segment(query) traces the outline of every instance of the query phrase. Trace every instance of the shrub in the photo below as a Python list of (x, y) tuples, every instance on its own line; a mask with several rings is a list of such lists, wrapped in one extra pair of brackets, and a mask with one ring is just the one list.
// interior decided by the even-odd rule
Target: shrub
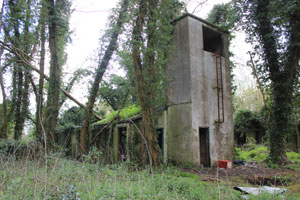
[(236, 154), (236, 160), (242, 160), (246, 162), (254, 161), (255, 162), (263, 162), (267, 159), (268, 153), (268, 148), (265, 146), (261, 146), (261, 145), (259, 146), (255, 146), (257, 147), (252, 150), (246, 150), (248, 149), (243, 150), (240, 148), (235, 148)]

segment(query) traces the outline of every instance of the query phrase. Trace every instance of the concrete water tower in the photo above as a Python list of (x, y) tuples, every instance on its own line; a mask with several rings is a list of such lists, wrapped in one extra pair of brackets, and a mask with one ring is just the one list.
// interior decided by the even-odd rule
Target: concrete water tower
[(168, 76), (171, 80), (168, 95), (168, 109), (165, 114), (164, 126), (165, 130), (164, 136), (165, 140), (164, 155), (166, 160), (178, 163), (189, 163), (198, 166), (200, 165), (209, 166), (215, 165), (217, 160), (224, 159), (232, 159), (232, 155), (234, 139), (232, 114), (232, 101), (230, 79), (229, 54), (228, 49), (228, 33), (220, 30), (215, 26), (197, 17), (190, 14), (186, 14), (175, 21), (176, 25), (174, 32), (174, 41), (175, 45), (174, 56), (171, 63), (167, 66), (167, 72)]

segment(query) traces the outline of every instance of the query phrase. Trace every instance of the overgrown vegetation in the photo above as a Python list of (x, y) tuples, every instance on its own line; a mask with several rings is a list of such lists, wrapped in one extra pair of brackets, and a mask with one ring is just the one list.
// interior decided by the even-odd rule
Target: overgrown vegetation
[[(270, 138), (270, 157), (273, 162), (279, 164), (285, 164), (286, 160), (287, 138), (292, 131), (290, 127), (294, 127), (293, 111), (295, 92), (299, 83), (299, 72), (300, 68), (299, 64), (300, 56), (300, 36), (299, 32), (300, 20), (300, 2), (296, 0), (289, 1), (269, 0), (233, 0), (236, 11), (236, 15), (240, 17), (239, 26), (247, 33), (247, 42), (251, 43), (254, 49), (250, 52), (252, 65), (255, 65), (257, 77), (263, 85), (262, 86), (269, 89), (271, 100), (271, 114), (269, 126)], [(299, 135), (295, 134), (293, 138), (299, 146)]]
[[(158, 144), (155, 123), (157, 119), (157, 109), (165, 106), (167, 101), (166, 94), (168, 79), (165, 74), (165, 67), (171, 58), (173, 48), (172, 35), (174, 24), (170, 23), (180, 12), (183, 2), (175, 0), (142, 0), (138, 1), (122, 0), (111, 16), (108, 28), (101, 40), (101, 46), (94, 81), (89, 92), (87, 106), (74, 99), (69, 93), (75, 81), (80, 75), (75, 74), (68, 84), (62, 84), (62, 68), (66, 61), (65, 47), (69, 39), (69, 20), (71, 13), (71, 5), (69, 0), (57, 1), (53, 0), (37, 1), (27, 0), (19, 1), (3, 1), (0, 26), (0, 56), (3, 62), (0, 66), (0, 80), (2, 97), (0, 127), (0, 170), (0, 199), (202, 199), (242, 199), (241, 193), (233, 190), (231, 182), (222, 180), (212, 181), (200, 181), (198, 175), (192, 174), (172, 166), (163, 166), (152, 169), (152, 165), (161, 165), (161, 152)], [(235, 136), (239, 145), (235, 150), (237, 160), (266, 164), (274, 168), (279, 166), (273, 163), (284, 164), (287, 169), (300, 170), (300, 153), (287, 152), (286, 141), (295, 141), (295, 149), (299, 150), (299, 135), (295, 125), (299, 118), (299, 73), (300, 41), (299, 26), (300, 18), (299, 1), (290, 1), (286, 4), (275, 0), (233, 0), (239, 12), (234, 13), (233, 4), (224, 4), (215, 7), (207, 19), (226, 31), (231, 30), (239, 13), (241, 25), (247, 32), (249, 41), (255, 45), (253, 58), (257, 59), (253, 64), (257, 65), (259, 78), (270, 91), (271, 121), (267, 122), (264, 110), (238, 110), (234, 116)], [(100, 88), (100, 83), (111, 59), (117, 50), (121, 65), (126, 69), (127, 77), (123, 78), (115, 75)], [(121, 128), (114, 133), (110, 126), (113, 119), (124, 120), (140, 116), (143, 116), (139, 133), (130, 133)], [(59, 141), (60, 136), (66, 136), (65, 130), (81, 128), (80, 145), (75, 141), (79, 135), (69, 132), (68, 137), (70, 149), (81, 156), (75, 155), (76, 161), (66, 159), (64, 150)], [(101, 97), (101, 102), (106, 102), (114, 111), (99, 121), (99, 116), (93, 111), (96, 100)], [(267, 194), (251, 196), (247, 199), (300, 199), (299, 195), (288, 193), (280, 196)], [(134, 151), (147, 154), (148, 158), (141, 158), (143, 167), (125, 156)], [(61, 92), (81, 107), (72, 107), (60, 115), (60, 110), (66, 98), (61, 96)], [(46, 42), (49, 42), (50, 76), (45, 76), (45, 62)], [(30, 136), (24, 136), (25, 124), (29, 119), (35, 124), (34, 132)], [(31, 92), (35, 94), (37, 107), (35, 117), (29, 109)], [(118, 156), (123, 163), (116, 165), (104, 165), (104, 160), (118, 161)], [(95, 138), (90, 132), (90, 124), (99, 126)], [(120, 144), (115, 146), (115, 155), (110, 153), (113, 140)], [(32, 69), (39, 73), (39, 82), (37, 85)], [(31, 64), (39, 61), (41, 69), (36, 69)], [(252, 141), (248, 135), (254, 134), (256, 141)], [(268, 137), (261, 138), (266, 132), (268, 126)], [(49, 80), (48, 85), (44, 85), (44, 79)], [(255, 142), (265, 142), (266, 147)], [(43, 95), (48, 98), (45, 105)], [(107, 151), (100, 152), (100, 146)], [(194, 167), (187, 163), (187, 168)], [(138, 140), (137, 134), (143, 139)], [(150, 166), (145, 165), (149, 160)], [(230, 34), (229, 41), (233, 38)], [(76, 152), (81, 147), (81, 152)], [(13, 78), (5, 80), (9, 76)]]
[(248, 138), (252, 136), (256, 141), (254, 142), (260, 143), (268, 141), (268, 139), (266, 136), (266, 124), (264, 120), (264, 118), (261, 113), (255, 112), (253, 112), (249, 110), (240, 110), (235, 113), (234, 120), (234, 135), (235, 141), (237, 145), (242, 145), (246, 143)]
[(235, 148), (235, 152), (236, 154), (235, 158), (238, 160), (241, 160), (247, 162), (253, 162), (260, 163), (265, 162), (268, 156), (268, 148), (265, 146), (257, 146), (254, 148), (244, 148), (246, 149), (240, 148)]
[[(1, 179), (0, 186), (0, 199), (62, 199), (75, 200), (106, 199), (194, 199), (202, 200), (225, 199), (241, 199), (242, 197), (240, 192), (233, 190), (230, 182), (211, 182), (199, 181), (199, 176), (180, 171), (180, 169), (171, 166), (157, 168), (153, 174), (149, 174), (149, 169), (136, 168), (129, 163), (125, 163), (117, 165), (110, 165), (104, 166), (82, 162), (68, 160), (61, 158), (59, 154), (53, 154), (48, 157), (46, 164), (44, 159), (29, 160), (27, 159), (16, 160), (12, 157), (5, 158), (1, 157), (0, 175)], [(289, 193), (281, 195), (262, 194), (257, 196), (250, 195), (248, 199), (281, 199), (283, 198), (291, 200), (299, 198), (299, 195)], [(47, 172), (45, 168), (47, 164)]]
[[(141, 114), (141, 107), (138, 105), (134, 104), (132, 105), (131, 105), (122, 109), (121, 110), (119, 114), (119, 119), (122, 120), (137, 116)], [(100, 124), (110, 122), (118, 113), (118, 111), (113, 111), (104, 119), (100, 121), (95, 123), (96, 124)]]
[[(279, 167), (269, 162), (268, 158), (269, 150), (267, 146), (261, 145), (256, 145), (256, 144), (252, 142), (253, 143), (248, 143), (242, 147), (241, 148), (237, 147), (235, 149), (235, 159), (237, 160), (241, 160), (249, 163), (252, 162), (258, 164), (266, 164), (272, 167)], [(292, 152), (288, 152), (286, 153), (287, 159), (287, 163), (288, 163), (285, 167), (289, 169), (296, 170), (300, 170), (300, 153)]]

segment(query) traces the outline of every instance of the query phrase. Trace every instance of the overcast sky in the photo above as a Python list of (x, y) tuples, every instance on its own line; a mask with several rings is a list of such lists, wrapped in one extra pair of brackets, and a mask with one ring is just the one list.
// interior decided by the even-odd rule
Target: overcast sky
[[(107, 19), (110, 13), (110, 10), (115, 7), (118, 0), (73, 0), (72, 7), (74, 11), (70, 20), (70, 27), (73, 32), (71, 36), (72, 40), (72, 43), (68, 45), (67, 50), (68, 55), (67, 66), (64, 67), (65, 77), (71, 76), (74, 71), (79, 68), (89, 68), (91, 62), (87, 60), (95, 55), (95, 51), (99, 44), (99, 39), (103, 31), (106, 27)], [(244, 34), (238, 33), (231, 46), (231, 49), (235, 55), (234, 61), (238, 64), (234, 72), (237, 85), (241, 87), (246, 87), (253, 84), (254, 82), (249, 69), (246, 65), (248, 58), (246, 54), (250, 49), (250, 46), (244, 42)], [(215, 4), (230, 2), (227, 0), (207, 0), (207, 2), (201, 6), (197, 7), (200, 1), (206, 1), (204, 0), (186, 0), (188, 2), (188, 10), (190, 13), (195, 10), (194, 14), (204, 19)], [(86, 95), (88, 94), (87, 87), (87, 81), (85, 84), (75, 87), (72, 92), (72, 95), (84, 102), (86, 101)], [(118, 69), (114, 69), (110, 71), (118, 71)]]
[[(73, 5), (74, 12), (73, 12), (70, 23), (71, 28), (74, 32), (73, 31), (72, 37), (73, 43), (67, 48), (68, 54), (68, 64), (70, 68), (74, 68), (80, 67), (85, 64), (85, 61), (87, 58), (99, 45), (98, 41), (101, 34), (101, 30), (105, 30), (105, 26), (107, 22), (107, 18), (110, 12), (110, 10), (116, 6), (117, 0), (78, 0), (74, 0)], [(200, 2), (205, 0), (189, 0), (188, 7), (188, 11), (192, 12), (195, 10), (194, 14), (202, 18), (205, 18), (214, 5), (220, 3), (225, 3), (229, 0), (209, 0), (202, 6), (196, 7)]]
[[(101, 31), (105, 30), (107, 19), (110, 13), (110, 10), (116, 6), (117, 0), (73, 0), (73, 7), (74, 11), (71, 18), (70, 25), (73, 31), (72, 38), (73, 42), (67, 47), (68, 57), (67, 67), (65, 71), (72, 72), (79, 68), (83, 67), (85, 68), (89, 66), (88, 58), (92, 56), (94, 51), (99, 45), (99, 39), (101, 35)], [(236, 38), (231, 45), (231, 49), (234, 53), (236, 55), (234, 61), (238, 64), (234, 72), (236, 77), (237, 84), (241, 87), (246, 87), (249, 85), (253, 84), (253, 78), (251, 77), (250, 70), (246, 65), (247, 58), (245, 53), (249, 50), (250, 46), (245, 43), (243, 34), (237, 34)], [(200, 1), (198, 0), (188, 0), (188, 11), (202, 18), (206, 18), (209, 12), (215, 4), (230, 2), (227, 0), (209, 0), (201, 6), (197, 7)]]
[[(91, 62), (87, 61), (92, 56), (99, 45), (99, 39), (103, 30), (105, 30), (107, 19), (110, 13), (110, 10), (116, 6), (117, 0), (73, 0), (73, 6), (74, 11), (70, 20), (70, 27), (73, 32), (71, 36), (72, 40), (72, 43), (68, 45), (67, 50), (68, 55), (67, 66), (64, 67), (64, 72), (70, 76), (77, 68), (88, 68)], [(246, 53), (250, 50), (250, 46), (244, 42), (244, 34), (238, 33), (235, 40), (232, 42), (231, 49), (235, 55), (234, 61), (238, 64), (234, 71), (236, 83), (240, 88), (244, 88), (250, 85), (254, 85), (254, 81), (251, 75), (250, 70), (246, 65), (248, 58)], [(194, 10), (196, 6), (197, 8), (193, 14), (202, 18), (206, 18), (213, 5), (221, 3), (226, 3), (230, 0), (208, 0), (203, 6), (197, 7), (198, 3), (205, 0), (185, 0), (189, 2), (188, 6), (188, 10), (191, 14)], [(72, 95), (84, 103), (86, 99), (88, 84), (86, 81), (85, 84), (75, 87), (72, 92)], [(65, 108), (75, 105), (73, 102), (68, 101)], [(30, 104), (30, 109), (35, 109), (34, 104)], [(32, 94), (31, 98), (31, 102), (34, 102), (34, 97)], [(118, 68), (112, 71), (118, 72)], [(7, 87), (10, 81), (7, 80)], [(3, 101), (1, 97), (0, 103)], [(2, 92), (0, 95), (2, 98)]]

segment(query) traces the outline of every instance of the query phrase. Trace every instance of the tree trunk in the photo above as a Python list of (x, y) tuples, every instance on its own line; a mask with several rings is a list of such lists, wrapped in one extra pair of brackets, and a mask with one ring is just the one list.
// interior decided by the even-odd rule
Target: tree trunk
[[(132, 55), (134, 66), (134, 72), (136, 80), (136, 84), (137, 92), (143, 115), (143, 123), (145, 127), (145, 135), (147, 140), (147, 144), (150, 152), (150, 164), (158, 165), (160, 164), (159, 159), (159, 148), (156, 142), (155, 134), (155, 130), (153, 120), (154, 107), (151, 103), (151, 100), (147, 99), (146, 94), (147, 96), (147, 88), (152, 86), (147, 84), (144, 79), (142, 70), (147, 67), (149, 68), (145, 70), (150, 71), (152, 66), (143, 66), (143, 64), (140, 56), (141, 52), (140, 51), (140, 47), (142, 44), (142, 33), (143, 27), (145, 23), (145, 19), (147, 12), (146, 6), (147, 2), (145, 0), (141, 0), (139, 10), (138, 16), (134, 27), (132, 36), (133, 46), (133, 51)], [(149, 25), (153, 19), (151, 17), (152, 8), (156, 5), (151, 1), (148, 3), (153, 6), (150, 7), (149, 21), (150, 19)], [(149, 98), (153, 99), (153, 92), (150, 87)], [(148, 57), (148, 64), (153, 63), (152, 56)], [(154, 42), (148, 40), (149, 47), (151, 46), (151, 42)], [(152, 71), (149, 75), (153, 74)], [(150, 34), (150, 39), (152, 39)]]
[[(14, 65), (18, 66), (13, 68), (16, 70), (16, 75), (15, 79), (16, 83), (16, 94), (15, 105), (15, 122), (14, 139), (17, 140), (21, 137), (24, 128), (24, 124), (25, 118), (24, 113), (26, 116), (28, 105), (28, 98), (29, 80), (24, 68), (24, 66), (22, 66), (20, 62), (15, 62)], [(10, 41), (14, 44), (13, 45), (21, 49), (21, 39), (19, 30), (20, 28), (19, 17), (14, 18), (12, 21), (15, 37), (13, 41)], [(11, 12), (11, 16), (18, 16), (20, 11), (18, 10), (17, 6), (18, 6), (14, 0), (9, 0), (9, 7)], [(25, 29), (27, 28), (27, 32), (26, 34), (26, 30), (24, 30), (24, 40), (29, 37), (28, 36), (28, 26), (29, 20), (27, 17), (30, 17), (29, 13), (31, 9), (27, 9), (27, 14), (25, 25)], [(27, 47), (26, 41), (23, 41), (25, 46), (26, 49)], [(25, 81), (24, 79), (25, 76)]]
[[(3, 74), (2, 76), (3, 71), (1, 68), (2, 54), (3, 56), (4, 47), (1, 47), (0, 54), (0, 85), (2, 93), (2, 101), (3, 99), (2, 106), (2, 113), (3, 123), (0, 129), (0, 138), (2, 138), (6, 139), (7, 137), (7, 127), (8, 123), (7, 116), (7, 108), (6, 99), (6, 95), (3, 78)], [(4, 5), (4, 0), (2, 3), (0, 18), (0, 32), (1, 34), (2, 26), (2, 20)]]
[[(294, 84), (296, 77), (296, 71), (299, 66), (300, 52), (300, 36), (298, 32), (300, 24), (300, 17), (299, 12), (290, 13), (288, 18), (289, 30), (287, 30), (287, 35), (288, 35), (286, 51), (284, 54), (280, 54), (277, 49), (276, 32), (269, 16), (271, 0), (259, 0), (253, 2), (254, 15), (257, 26), (256, 27), (257, 33), (262, 43), (263, 53), (267, 69), (270, 72), (269, 77), (271, 81), (272, 95), (272, 109), (270, 132), (270, 157), (273, 162), (281, 165), (285, 164), (287, 160), (286, 151), (286, 139), (288, 134), (291, 130), (289, 126), (292, 119), (292, 112), (293, 106), (292, 102), (294, 89)], [(300, 6), (294, 5), (298, 8)], [(279, 40), (278, 36), (277, 40)]]
[[(286, 149), (286, 140), (289, 130), (290, 113), (290, 109), (288, 105), (289, 99), (290, 94), (288, 94), (289, 92), (283, 87), (279, 85), (281, 83), (275, 83), (273, 87), (274, 87), (274, 90), (272, 95), (273, 97), (273, 102), (271, 107), (272, 113), (270, 131), (270, 157), (273, 163), (278, 163), (276, 164), (282, 165), (287, 162)], [(281, 104), (287, 104), (286, 106), (278, 105), (278, 103)]]
[(56, 140), (56, 132), (57, 120), (59, 112), (58, 108), (59, 108), (60, 87), (61, 79), (61, 71), (58, 60), (57, 37), (57, 24), (55, 8), (55, 0), (47, 0), (48, 5), (49, 35), (50, 60), (50, 72), (49, 85), (47, 103), (46, 113), (45, 117), (46, 121), (46, 132), (48, 143), (54, 147)]
[[(0, 138), (7, 138), (7, 112), (6, 97), (5, 88), (4, 86), (2, 72), (3, 72), (1, 68), (0, 69), (0, 83), (2, 94), (2, 98), (3, 102), (2, 103), (2, 113), (3, 123), (0, 130)], [(0, 59), (1, 59), (2, 53), (0, 55)], [(0, 62), (1, 65), (1, 60)]]
[(97, 69), (95, 78), (92, 86), (88, 100), (87, 106), (86, 106), (84, 119), (82, 123), (82, 126), (80, 136), (80, 143), (81, 151), (84, 155), (88, 153), (87, 134), (89, 129), (90, 121), (90, 117), (92, 113), (92, 111), (97, 95), (99, 89), (99, 85), (102, 80), (103, 75), (106, 70), (113, 53), (116, 50), (117, 46), (117, 41), (118, 37), (121, 32), (121, 29), (128, 6), (129, 2), (128, 0), (123, 0), (122, 5), (117, 21), (116, 25), (113, 27), (113, 31), (111, 37), (110, 42), (100, 63), (99, 64)]
[(22, 67), (17, 67), (17, 97), (16, 102), (15, 119), (15, 126), (14, 139), (17, 140), (21, 137), (22, 133), (23, 127), (21, 116), (22, 103), (23, 89), (22, 84), (23, 86), (23, 72)]
[(43, 141), (41, 140), (42, 136), (42, 131), (43, 131), (42, 127), (43, 119), (42, 120), (43, 112), (43, 99), (44, 81), (44, 77), (45, 55), (46, 32), (45, 30), (46, 26), (45, 22), (46, 18), (45, 14), (46, 14), (45, 6), (43, 4), (41, 12), (41, 17), (40, 21), (41, 27), (40, 33), (41, 41), (40, 60), (39, 67), (40, 67), (39, 71), (40, 71), (39, 83), (38, 92), (36, 99), (37, 104), (36, 107), (36, 139), (39, 141)]
[[(25, 119), (26, 119), (28, 113), (29, 99), (29, 92), (30, 76), (31, 70), (27, 69), (29, 68), (24, 67), (24, 83), (22, 95), (22, 105), (20, 119), (20, 130), (22, 134), (22, 132), (24, 128)], [(24, 52), (27, 56), (29, 53), (30, 48), (29, 34), (29, 28), (31, 9), (31, 0), (28, 0), (27, 2), (26, 19), (24, 29), (24, 42), (23, 40), (24, 46)]]

